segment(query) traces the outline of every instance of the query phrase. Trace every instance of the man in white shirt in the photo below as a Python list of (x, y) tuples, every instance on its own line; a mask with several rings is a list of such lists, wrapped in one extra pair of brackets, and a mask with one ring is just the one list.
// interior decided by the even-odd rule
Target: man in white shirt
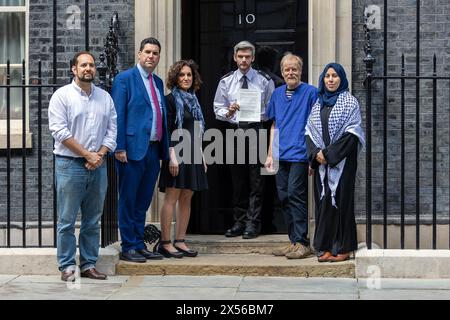
[[(226, 129), (243, 129), (246, 134), (253, 129), (259, 140), (259, 130), (264, 130), (265, 110), (274, 89), (274, 84), (270, 76), (263, 72), (255, 70), (251, 66), (255, 58), (255, 48), (249, 41), (242, 41), (234, 46), (234, 59), (237, 65), (238, 69), (223, 76), (218, 85), (214, 100), (214, 110), (217, 120), (224, 121)], [(234, 163), (230, 165), (233, 188), (232, 192), (234, 212), (234, 225), (224, 233), (226, 237), (234, 237), (242, 235), (245, 240), (257, 237), (261, 230), (261, 215), (263, 202), (264, 178), (259, 172), (264, 163), (251, 163), (250, 159), (258, 158), (258, 145), (267, 145), (267, 142), (252, 144), (246, 141), (244, 150), (238, 150), (235, 144), (227, 146), (227, 150), (233, 149), (235, 157)], [(237, 100), (240, 89), (257, 90), (261, 92), (261, 102), (260, 121), (243, 123), (238, 121), (237, 112), (240, 108)], [(245, 155), (247, 159), (241, 165), (237, 159), (239, 155)]]
[(116, 148), (117, 118), (113, 100), (107, 92), (95, 86), (92, 82), (95, 77), (96, 69), (94, 56), (90, 52), (83, 51), (75, 55), (72, 61), (72, 71), (75, 79), (69, 84), (57, 90), (53, 95), (50, 101), (48, 113), (50, 130), (55, 140), (54, 151), (58, 221), (57, 226), (57, 256), (58, 266), (63, 281), (75, 281), (76, 259), (76, 248), (75, 225), (78, 212), (81, 209), (81, 225), (79, 239), (81, 276), (104, 281), (108, 276), (97, 271), (95, 266), (98, 257), (100, 238), (100, 229), (99, 222), (102, 216), (104, 199), (107, 191), (107, 170), (104, 158), (106, 153), (112, 151)]

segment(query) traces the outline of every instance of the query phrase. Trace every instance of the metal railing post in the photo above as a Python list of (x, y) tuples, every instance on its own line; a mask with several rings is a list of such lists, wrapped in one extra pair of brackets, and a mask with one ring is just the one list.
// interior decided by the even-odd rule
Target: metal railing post
[(371, 120), (372, 97), (372, 88), (373, 66), (376, 60), (372, 55), (372, 49), (370, 39), (370, 32), (367, 25), (367, 20), (364, 27), (364, 29), (366, 38), (365, 49), (366, 56), (364, 60), (366, 67), (366, 77), (365, 81), (366, 91), (366, 244), (368, 249), (372, 249), (372, 182), (371, 178), (372, 174), (371, 133), (371, 126), (372, 118)]

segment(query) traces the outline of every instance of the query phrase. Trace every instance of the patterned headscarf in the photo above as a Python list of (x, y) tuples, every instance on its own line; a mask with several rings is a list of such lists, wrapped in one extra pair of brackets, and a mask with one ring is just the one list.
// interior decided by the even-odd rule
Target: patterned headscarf
[[(364, 137), (364, 133), (361, 127), (361, 116), (358, 100), (348, 92), (348, 82), (343, 84), (343, 80), (341, 77), (341, 84), (336, 92), (340, 91), (339, 95), (334, 95), (330, 92), (326, 90), (321, 102), (320, 96), (313, 107), (307, 123), (305, 135), (309, 136), (317, 148), (322, 149), (326, 148), (322, 135), (321, 108), (334, 100), (333, 108), (329, 115), (328, 126), (331, 144), (335, 142), (346, 132), (353, 134), (359, 139), (358, 152), (360, 151), (365, 143)], [(327, 165), (320, 165), (319, 170), (322, 186), (321, 200), (325, 194), (324, 182), (326, 174), (328, 178), (328, 185), (332, 194), (332, 205), (336, 207), (335, 195), (343, 170), (345, 166), (346, 158), (335, 166), (331, 167)], [(324, 89), (323, 78), (330, 67), (334, 68), (338, 73), (343, 70), (342, 66), (335, 64), (328, 64), (320, 78), (321, 80), (320, 88)]]

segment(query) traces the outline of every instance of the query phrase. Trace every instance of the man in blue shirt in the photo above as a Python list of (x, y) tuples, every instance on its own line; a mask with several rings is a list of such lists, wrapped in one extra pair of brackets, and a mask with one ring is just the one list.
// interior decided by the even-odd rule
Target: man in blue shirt
[[(276, 89), (272, 96), (266, 112), (267, 118), (273, 120), (270, 135), (270, 143), (268, 155), (265, 165), (269, 171), (275, 171), (274, 161), (278, 161), (279, 167), (276, 177), (277, 189), (289, 235), (290, 242), (287, 246), (274, 251), (273, 254), (277, 256), (285, 256), (290, 259), (304, 258), (311, 254), (308, 236), (308, 208), (307, 204), (308, 188), (308, 160), (306, 151), (305, 128), (309, 114), (317, 98), (317, 89), (310, 85), (300, 82), (303, 62), (299, 56), (289, 53), (281, 59), (281, 71), (286, 84)], [(278, 142), (274, 146), (274, 141)]]

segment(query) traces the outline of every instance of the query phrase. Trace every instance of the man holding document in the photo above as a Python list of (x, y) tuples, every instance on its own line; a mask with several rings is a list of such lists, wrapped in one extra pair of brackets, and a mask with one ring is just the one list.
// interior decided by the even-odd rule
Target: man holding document
[[(252, 137), (259, 139), (259, 131), (263, 129), (263, 124), (266, 120), (265, 111), (274, 90), (274, 83), (268, 75), (261, 71), (254, 70), (251, 66), (255, 58), (255, 47), (247, 41), (242, 41), (234, 46), (234, 59), (237, 65), (238, 69), (225, 75), (219, 82), (214, 101), (214, 111), (217, 119), (225, 122), (227, 129), (239, 130), (235, 132), (235, 136), (239, 139), (244, 136), (250, 138), (243, 144), (244, 150), (239, 150), (240, 143), (227, 144), (227, 161), (230, 154), (234, 155), (233, 162), (230, 166), (233, 188), (234, 226), (226, 231), (225, 236), (234, 237), (242, 235), (245, 240), (257, 237), (261, 230), (261, 214), (263, 202), (264, 178), (261, 174), (261, 168), (264, 164), (259, 161), (258, 147), (259, 141), (252, 141)], [(267, 146), (265, 142), (260, 145)]]

